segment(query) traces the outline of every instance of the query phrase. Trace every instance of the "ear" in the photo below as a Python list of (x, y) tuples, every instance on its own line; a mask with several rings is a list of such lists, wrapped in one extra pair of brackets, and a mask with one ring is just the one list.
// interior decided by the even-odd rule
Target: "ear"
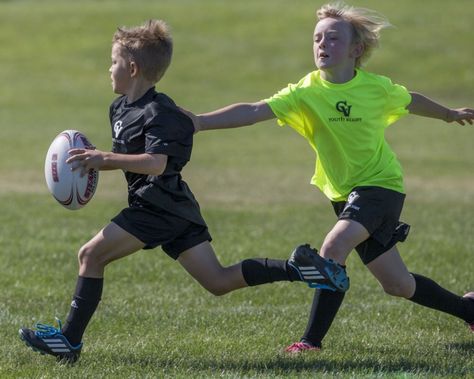
[(351, 55), (352, 57), (357, 58), (361, 57), (364, 51), (364, 46), (361, 42), (353, 44), (353, 45), (351, 49)]
[(135, 61), (130, 61), (129, 65), (129, 69), (130, 75), (133, 79), (134, 76), (135, 78), (138, 73), (138, 67)]

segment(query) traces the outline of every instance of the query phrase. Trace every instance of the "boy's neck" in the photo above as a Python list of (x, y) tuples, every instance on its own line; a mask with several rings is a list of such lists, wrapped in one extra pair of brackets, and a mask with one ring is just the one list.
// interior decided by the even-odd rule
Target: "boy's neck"
[(147, 91), (151, 89), (150, 88), (154, 87), (154, 83), (148, 82), (149, 81), (144, 82), (140, 81), (141, 82), (135, 82), (135, 83), (125, 95), (127, 96), (128, 103), (132, 103), (144, 96)]
[(320, 69), (321, 74), (321, 78), (331, 83), (338, 84), (342, 84), (348, 82), (354, 78), (356, 74), (355, 67), (351, 67), (343, 70), (324, 70)]

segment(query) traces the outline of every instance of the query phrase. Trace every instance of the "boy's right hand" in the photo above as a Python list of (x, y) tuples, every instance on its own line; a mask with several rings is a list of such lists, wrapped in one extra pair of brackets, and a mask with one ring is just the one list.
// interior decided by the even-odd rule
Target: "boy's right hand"
[(199, 121), (199, 117), (193, 113), (187, 110), (180, 107), (179, 106), (180, 111), (184, 113), (186, 115), (192, 120), (194, 128), (194, 133), (196, 133), (200, 131), (201, 130)]
[(461, 125), (465, 125), (467, 123), (471, 125), (473, 125), (474, 119), (474, 109), (466, 108), (460, 108), (456, 109), (451, 109), (447, 112), (446, 117), (446, 122), (456, 122)]

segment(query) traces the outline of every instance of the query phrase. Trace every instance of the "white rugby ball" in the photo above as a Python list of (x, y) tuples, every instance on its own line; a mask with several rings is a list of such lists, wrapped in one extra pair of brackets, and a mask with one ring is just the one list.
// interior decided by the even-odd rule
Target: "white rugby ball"
[(48, 188), (55, 199), (63, 206), (71, 210), (75, 210), (83, 207), (90, 201), (94, 194), (98, 183), (98, 170), (90, 169), (87, 175), (80, 177), (80, 170), (71, 171), (71, 164), (65, 163), (69, 156), (69, 150), (76, 148), (82, 148), (89, 149), (93, 147), (85, 135), (78, 131), (74, 130), (65, 130), (55, 137), (48, 150), (45, 161), (45, 177)]

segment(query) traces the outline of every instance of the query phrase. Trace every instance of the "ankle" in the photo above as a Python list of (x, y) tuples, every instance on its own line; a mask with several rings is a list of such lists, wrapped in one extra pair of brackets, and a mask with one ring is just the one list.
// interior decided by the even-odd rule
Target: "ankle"
[(321, 349), (322, 347), (322, 343), (320, 342), (315, 342), (303, 337), (304, 338), (301, 338), (300, 342), (304, 343), (312, 347), (318, 348)]

